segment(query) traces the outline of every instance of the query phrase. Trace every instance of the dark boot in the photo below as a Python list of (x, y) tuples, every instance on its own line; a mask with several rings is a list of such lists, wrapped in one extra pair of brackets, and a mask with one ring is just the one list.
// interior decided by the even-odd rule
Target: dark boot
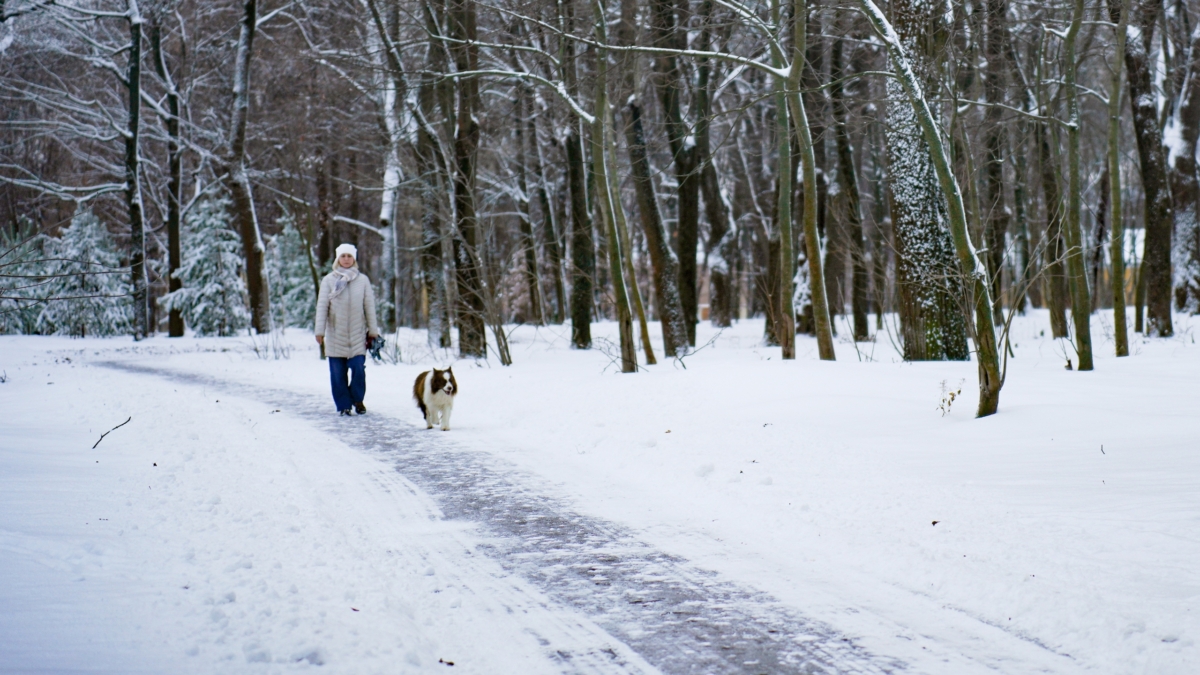
[(354, 403), (354, 408), (358, 415), (364, 415), (368, 412), (363, 402), (359, 401)]

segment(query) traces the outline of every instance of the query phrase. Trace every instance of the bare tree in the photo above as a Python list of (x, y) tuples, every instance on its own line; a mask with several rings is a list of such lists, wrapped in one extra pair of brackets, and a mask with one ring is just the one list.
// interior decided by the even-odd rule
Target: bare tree
[(246, 165), (246, 139), (250, 100), (250, 73), (254, 39), (258, 25), (257, 0), (244, 0), (234, 67), (232, 92), (233, 96), (232, 114), (230, 118), (228, 139), (224, 155), (221, 159), (225, 185), (232, 196), (234, 221), (241, 236), (246, 264), (245, 271), (250, 302), (252, 328), (260, 334), (269, 332), (271, 328), (270, 299), (268, 282), (264, 260), (265, 249), (257, 218), (251, 184)]

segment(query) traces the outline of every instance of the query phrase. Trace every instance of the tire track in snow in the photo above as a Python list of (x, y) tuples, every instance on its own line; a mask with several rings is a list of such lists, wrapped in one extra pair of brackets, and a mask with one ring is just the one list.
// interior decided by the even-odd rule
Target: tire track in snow
[[(904, 663), (870, 654), (848, 638), (757, 591), (729, 582), (678, 557), (657, 550), (620, 525), (577, 513), (561, 501), (539, 494), (523, 484), (537, 481), (499, 459), (457, 447), (452, 440), (378, 413), (347, 419), (332, 414), (325, 397), (307, 396), (279, 389), (233, 383), (206, 376), (119, 362), (98, 365), (222, 390), (281, 407), (354, 447), (383, 455), (403, 477), (427, 493), (440, 508), (445, 519), (476, 523), (486, 540), (478, 548), (560, 604), (579, 611), (661, 671), (671, 675), (849, 674), (878, 675), (905, 671)], [(554, 656), (567, 672), (641, 672), (614, 650), (601, 649), (602, 654), (555, 651)]]

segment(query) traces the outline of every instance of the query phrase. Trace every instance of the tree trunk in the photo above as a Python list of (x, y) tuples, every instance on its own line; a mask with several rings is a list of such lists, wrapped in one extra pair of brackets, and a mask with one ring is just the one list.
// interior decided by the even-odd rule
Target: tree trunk
[(241, 237), (245, 259), (245, 273), (251, 313), (251, 327), (260, 335), (271, 331), (270, 298), (264, 257), (265, 251), (257, 219), (250, 182), (245, 168), (245, 146), (249, 107), (249, 76), (257, 24), (257, 0), (244, 0), (233, 82), (233, 107), (227, 153), (224, 159), (225, 169), (225, 185), (232, 195), (233, 216)]
[[(712, 113), (712, 97), (715, 86), (713, 70), (715, 65), (711, 59), (699, 58), (697, 69), (697, 116), (695, 133), (697, 161), (699, 165), (701, 188), (709, 230), (705, 259), (709, 270), (710, 288), (709, 318), (713, 326), (722, 328), (731, 326), (736, 303), (734, 281), (731, 271), (731, 263), (736, 261), (736, 234), (731, 226), (731, 207), (721, 191), (719, 179), (711, 149), (710, 129)], [(699, 47), (700, 51), (709, 51), (712, 41), (712, 0), (704, 0), (701, 7), (702, 28)]]
[(1028, 125), (1022, 122), (1018, 133), (1020, 138), (1016, 148), (1014, 166), (1014, 184), (1013, 189), (1016, 232), (1015, 237), (1015, 255), (1010, 300), (1011, 305), (1019, 313), (1023, 315), (1026, 309), (1032, 272), (1031, 247), (1027, 207), (1028, 173), (1026, 154), (1026, 130)]
[[(578, 349), (590, 349), (592, 345), (590, 326), (592, 315), (594, 282), (596, 272), (593, 228), (588, 205), (588, 178), (581, 132), (581, 122), (577, 117), (569, 120), (566, 140), (567, 178), (571, 217), (571, 287), (572, 347)], [(569, 96), (577, 97), (579, 89), (575, 63), (575, 43), (572, 39), (560, 38), (560, 51), (559, 60), (563, 81)], [(571, 32), (574, 22), (574, 0), (564, 0), (559, 3), (560, 19), (566, 31)]]
[(779, 232), (778, 216), (776, 216), (777, 224), (767, 236), (765, 241), (767, 266), (761, 288), (763, 304), (765, 308), (766, 318), (764, 325), (764, 343), (769, 346), (781, 346), (782, 342), (781, 336), (787, 334), (783, 324), (781, 290), (782, 286), (781, 279), (782, 275), (781, 236)]
[(1200, 312), (1200, 175), (1195, 157), (1200, 136), (1200, 23), (1191, 34), (1190, 55), (1181, 98), (1169, 124), (1177, 128), (1182, 142), (1178, 152), (1172, 153), (1169, 159), (1175, 210), (1175, 242), (1173, 264), (1179, 308), (1194, 314)]
[(1145, 328), (1144, 319), (1146, 299), (1146, 279), (1144, 258), (1138, 260), (1135, 282), (1134, 298), (1135, 304), (1135, 332), (1141, 333), (1145, 334)]
[(847, 124), (848, 112), (842, 80), (850, 71), (845, 64), (843, 52), (843, 40), (835, 39), (832, 46), (831, 61), (831, 80), (830, 93), (835, 124), (834, 133), (838, 156), (839, 178), (846, 205), (845, 220), (848, 232), (849, 253), (853, 270), (851, 294), (853, 321), (853, 338), (857, 341), (869, 340), (868, 311), (868, 273), (863, 231), (863, 222), (858, 182), (853, 149)]
[(565, 319), (566, 295), (562, 271), (562, 255), (559, 243), (558, 227), (556, 225), (555, 211), (546, 187), (547, 183), (535, 115), (530, 115), (527, 124), (529, 138), (533, 148), (532, 159), (534, 163), (533, 170), (542, 222), (542, 235), (548, 266), (550, 270), (555, 302), (552, 322), (560, 325)]
[(987, 63), (984, 75), (985, 98), (990, 105), (986, 110), (984, 123), (985, 133), (986, 162), (983, 173), (984, 184), (983, 191), (984, 242), (987, 247), (987, 262), (995, 311), (994, 321), (1002, 324), (1003, 273), (1007, 234), (1009, 226), (1009, 213), (1004, 201), (1003, 188), (1003, 167), (1005, 160), (1004, 152), (1007, 142), (1000, 104), (1004, 103), (1005, 75), (1007, 70), (1005, 42), (1008, 38), (1007, 16), (1008, 12), (1008, 0), (987, 0), (986, 17), (986, 42), (985, 46)]
[(1110, 175), (1109, 168), (1105, 165), (1098, 183), (1100, 193), (1095, 211), (1093, 234), (1092, 238), (1093, 246), (1089, 252), (1087, 263), (1087, 275), (1089, 286), (1093, 291), (1091, 311), (1094, 313), (1099, 308), (1101, 296), (1100, 286), (1102, 281), (1104, 250), (1103, 244), (1108, 236), (1109, 207), (1111, 192), (1109, 185)]
[[(1121, 190), (1120, 155), (1120, 107), (1123, 75), (1122, 60), (1125, 45), (1129, 12), (1126, 0), (1110, 0), (1110, 7), (1119, 14), (1112, 84), (1110, 90), (1107, 165), (1109, 176), (1111, 234), (1110, 255), (1111, 261), (1115, 350), (1117, 357), (1129, 356), (1126, 318), (1126, 311), (1123, 221), (1123, 198)], [(1194, 158), (1195, 146), (1193, 140), (1192, 153)], [(1185, 102), (1189, 96), (1185, 93)]]
[(1126, 40), (1125, 61), (1135, 134), (1137, 139), (1145, 204), (1145, 242), (1142, 263), (1146, 293), (1147, 335), (1166, 337), (1173, 335), (1171, 309), (1172, 303), (1171, 243), (1174, 218), (1168, 182), (1166, 159), (1162, 139), (1149, 54), (1155, 27), (1158, 21), (1162, 3), (1157, 0), (1141, 0), (1135, 8), (1131, 7), (1131, 18), (1140, 30), (1141, 39)]
[[(811, 142), (816, 182), (816, 220), (822, 256), (823, 284), (826, 290), (826, 302), (830, 316), (844, 315), (845, 311), (845, 281), (846, 237), (839, 220), (829, 218), (829, 163), (825, 140), (827, 136), (825, 91), (821, 88), (824, 78), (824, 52), (822, 18), (819, 8), (819, 0), (805, 1), (804, 65), (798, 83), (803, 89), (802, 95)], [(796, 309), (807, 318), (797, 330), (816, 336), (815, 309), (811, 306)], [(813, 249), (805, 243), (805, 263), (808, 258), (807, 251)], [(836, 336), (836, 324), (831, 322), (831, 331)], [(802, 159), (804, 153), (802, 149), (797, 155)], [(815, 8), (811, 11), (806, 7), (810, 4)], [(793, 6), (793, 14), (799, 10)], [(798, 199), (805, 199), (802, 193)]]
[(568, 183), (570, 196), (572, 225), (571, 238), (571, 283), (572, 345), (578, 349), (589, 349), (592, 343), (590, 324), (592, 315), (593, 291), (595, 272), (595, 257), (591, 218), (587, 206), (586, 168), (584, 164), (584, 153), (578, 128), (579, 122), (572, 119), (571, 130), (566, 140)]
[(977, 356), (980, 398), (977, 413), (978, 417), (994, 414), (998, 408), (999, 396), (1003, 381), (997, 348), (992, 304), (986, 277), (986, 270), (970, 240), (962, 197), (942, 141), (944, 131), (939, 129), (925, 99), (917, 77), (910, 65), (903, 46), (888, 21), (871, 0), (859, 0), (878, 34), (883, 39), (900, 84), (913, 109), (946, 202), (950, 230), (961, 273), (972, 285), (975, 322), (974, 336)]
[[(777, 281), (770, 283), (770, 267), (768, 273), (770, 292), (778, 295), (767, 300), (774, 300), (773, 308), (777, 313), (772, 322), (774, 336), (780, 345), (783, 360), (795, 359), (795, 329), (794, 285), (796, 258), (793, 246), (794, 239), (793, 230), (792, 198), (795, 187), (787, 91), (789, 80), (777, 76), (774, 81), (775, 99), (777, 162), (777, 194), (774, 235), (778, 236), (779, 252), (777, 259)], [(783, 34), (785, 27), (782, 0), (772, 0), (771, 8), (772, 20), (778, 32)], [(782, 54), (774, 60), (777, 67), (784, 67)], [(798, 72), (797, 64), (803, 65), (801, 61), (793, 61), (791, 72)], [(808, 257), (819, 259), (819, 254)], [(820, 251), (819, 246), (813, 250)]]
[(534, 235), (529, 190), (527, 177), (526, 142), (523, 131), (524, 122), (529, 112), (526, 105), (527, 87), (524, 83), (516, 85), (516, 97), (514, 102), (515, 122), (514, 129), (516, 150), (517, 180), (520, 194), (517, 205), (520, 213), (519, 220), (519, 229), (524, 260), (529, 303), (529, 321), (537, 325), (545, 325), (545, 315), (541, 292), (539, 271), (537, 257), (537, 243)]
[[(655, 300), (661, 326), (665, 354), (671, 358), (687, 354), (689, 343), (680, 293), (679, 261), (671, 245), (660, 211), (647, 150), (643, 121), (641, 98), (638, 91), (638, 60), (635, 54), (625, 52), (622, 67), (623, 76), (617, 98), (624, 101), (626, 146), (630, 161), (630, 176), (634, 185), (640, 219), (649, 252), (655, 289)], [(635, 0), (622, 0), (622, 19), (617, 28), (618, 44), (631, 45), (636, 43), (635, 23), (637, 7)]]
[[(695, 144), (688, 141), (692, 131), (683, 118), (681, 99), (686, 85), (677, 57), (673, 55), (662, 55), (657, 58), (658, 76), (656, 80), (665, 121), (666, 133), (677, 180), (677, 221), (675, 235), (680, 267), (679, 293), (689, 345), (695, 346), (695, 327), (698, 319), (697, 276), (696, 253), (699, 240), (699, 191), (700, 185)], [(656, 47), (682, 49), (687, 48), (687, 36), (676, 15), (680, 11), (675, 0), (651, 0), (652, 23)]]
[[(786, 86), (790, 97), (791, 117), (795, 120), (796, 134), (799, 145), (804, 192), (803, 231), (806, 248), (813, 316), (820, 360), (836, 360), (832, 332), (818, 228), (818, 203), (818, 182), (813, 140), (801, 91), (801, 76), (804, 71), (807, 37), (807, 12), (805, 0), (793, 0), (793, 49), (792, 62)], [(783, 299), (789, 314), (787, 320), (793, 324), (789, 338), (794, 359), (794, 325), (795, 309), (790, 295), (792, 284), (785, 279), (785, 287), (790, 294)], [(791, 269), (796, 258), (791, 249), (791, 238), (783, 242), (784, 260), (788, 263), (783, 269)]]
[[(647, 316), (633, 261), (633, 248), (624, 207), (620, 200), (620, 192), (613, 179), (609, 178), (614, 184), (613, 193), (615, 220), (622, 253), (622, 264), (627, 280), (628, 294), (631, 300), (638, 320), (640, 337), (647, 365), (653, 365), (657, 363), (648, 327)], [(618, 165), (616, 151), (617, 142), (615, 129), (611, 125), (609, 129), (608, 162), (614, 173)]]
[[(886, 115), (887, 151), (891, 181), (891, 209), (896, 255), (896, 279), (904, 358), (908, 360), (968, 360), (966, 313), (961, 303), (966, 294), (947, 220), (945, 201), (928, 145), (911, 101), (900, 82), (890, 77), (887, 83), (888, 99)], [(944, 25), (940, 7), (911, 0), (896, 0), (891, 4), (894, 28), (923, 88), (931, 84), (948, 26)]]
[[(415, 152), (420, 181), (422, 211), (421, 234), (421, 249), (418, 255), (421, 270), (423, 302), (426, 308), (427, 341), (431, 347), (448, 349), (452, 346), (451, 325), (451, 304), (447, 282), (445, 258), (445, 216), (449, 206), (444, 199), (451, 181), (446, 155), (436, 129), (430, 121), (439, 107), (439, 97), (443, 103), (447, 97), (440, 96), (434, 73), (445, 72), (447, 66), (445, 54), (437, 40), (438, 26), (433, 7), (427, 4), (424, 9), (425, 25), (431, 38), (427, 52), (426, 73), (422, 74), (417, 92), (417, 105), (413, 113), (418, 125)], [(443, 115), (449, 113), (448, 106), (442, 106)]]
[(383, 234), (383, 284), (385, 296), (391, 299), (393, 309), (387, 321), (388, 330), (396, 330), (402, 324), (401, 242), (403, 238), (400, 226), (395, 220), (403, 171), (400, 159), (400, 145), (403, 139), (401, 114), (406, 96), (406, 85), (398, 48), (400, 9), (394, 6), (389, 8), (386, 20), (381, 16), (374, 0), (370, 0), (369, 7), (375, 21), (376, 39), (371, 41), (377, 50), (382, 46), (380, 83), (382, 92), (381, 110), (385, 135), (383, 147), (383, 160), (384, 168), (381, 203), (378, 221)]
[[(182, 169), (182, 149), (180, 141), (180, 106), (179, 95), (168, 66), (162, 44), (160, 17), (156, 15), (151, 25), (151, 43), (155, 68), (165, 87), (168, 118), (164, 120), (168, 137), (168, 163), (167, 218), (166, 225), (168, 241), (168, 293), (182, 289), (182, 282), (176, 275), (181, 263), (181, 231)], [(186, 331), (181, 310), (173, 305), (168, 315), (168, 337), (182, 337)]]
[[(454, 144), (455, 171), (454, 176), (454, 200), (457, 231), (453, 239), (454, 261), (458, 294), (459, 354), (466, 358), (486, 358), (487, 352), (480, 238), (474, 193), (480, 133), (476, 112), (480, 107), (478, 78), (458, 78), (456, 82), (458, 98)], [(451, 0), (448, 13), (449, 34), (452, 39), (450, 50), (457, 72), (472, 71), (478, 69), (478, 55), (475, 0)]]
[[(427, 321), (428, 340), (431, 346), (442, 348), (451, 348), (450, 319), (445, 274), (443, 246), (443, 204), (438, 195), (444, 193), (444, 185), (449, 182), (429, 130), (423, 128), (418, 131), (416, 152), (421, 181), (422, 225), (422, 246), (419, 257), (428, 312)], [(423, 102), (432, 89), (424, 82), (417, 97)]]
[[(1047, 221), (1045, 235), (1046, 246), (1044, 250), (1045, 268), (1046, 304), (1049, 310), (1051, 330), (1053, 338), (1065, 338), (1068, 334), (1066, 318), (1067, 293), (1064, 266), (1066, 254), (1062, 232), (1064, 212), (1059, 185), (1059, 172), (1052, 144), (1052, 133), (1047, 123), (1038, 122), (1034, 128), (1039, 151), (1039, 161)], [(1041, 112), (1046, 113), (1047, 108), (1043, 107)]]
[(141, 49), (143, 20), (135, 0), (129, 0), (127, 19), (129, 24), (130, 38), (126, 80), (128, 99), (127, 126), (124, 133), (125, 149), (124, 165), (125, 173), (125, 200), (130, 222), (130, 263), (133, 306), (133, 337), (137, 341), (153, 333), (153, 327), (149, 325), (148, 288), (145, 260), (146, 252), (144, 219), (139, 166), (141, 74)]
[[(637, 365), (632, 323), (632, 313), (625, 278), (621, 240), (617, 225), (618, 217), (615, 212), (622, 207), (610, 178), (611, 170), (608, 165), (611, 115), (607, 89), (608, 54), (606, 49), (597, 49), (594, 107), (595, 119), (592, 126), (592, 154), (597, 204), (607, 236), (609, 269), (612, 285), (618, 325), (622, 373), (636, 372)], [(592, 0), (595, 20), (595, 34), (601, 44), (607, 43), (606, 17), (602, 0)]]
[[(885, 230), (890, 227), (891, 221), (887, 211), (887, 202), (885, 198), (885, 169), (878, 152), (870, 155), (872, 167), (873, 226), (871, 234), (872, 276), (873, 293), (872, 298), (876, 315), (876, 331), (884, 329), (883, 314), (890, 308), (890, 297), (888, 291), (888, 238)], [(878, 142), (881, 134), (877, 118), (870, 126), (871, 143), (876, 147), (883, 144)]]
[(1075, 346), (1079, 360), (1078, 371), (1089, 371), (1093, 369), (1090, 321), (1092, 306), (1086, 275), (1081, 224), (1082, 198), (1082, 189), (1080, 147), (1080, 119), (1076, 81), (1076, 38), (1083, 21), (1084, 9), (1084, 0), (1075, 0), (1073, 17), (1065, 38), (1065, 84), (1068, 112), (1068, 157), (1069, 179), (1066, 238), (1068, 247), (1067, 258), (1069, 286), (1072, 300), (1072, 318), (1075, 330)]

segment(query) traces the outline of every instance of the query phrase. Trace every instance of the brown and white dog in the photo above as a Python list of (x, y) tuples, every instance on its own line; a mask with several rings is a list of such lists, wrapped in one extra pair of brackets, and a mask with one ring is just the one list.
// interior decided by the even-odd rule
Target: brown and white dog
[(451, 368), (440, 370), (435, 368), (418, 375), (413, 386), (413, 395), (426, 420), (428, 430), (439, 423), (442, 431), (448, 431), (455, 396), (458, 392), (457, 383)]

